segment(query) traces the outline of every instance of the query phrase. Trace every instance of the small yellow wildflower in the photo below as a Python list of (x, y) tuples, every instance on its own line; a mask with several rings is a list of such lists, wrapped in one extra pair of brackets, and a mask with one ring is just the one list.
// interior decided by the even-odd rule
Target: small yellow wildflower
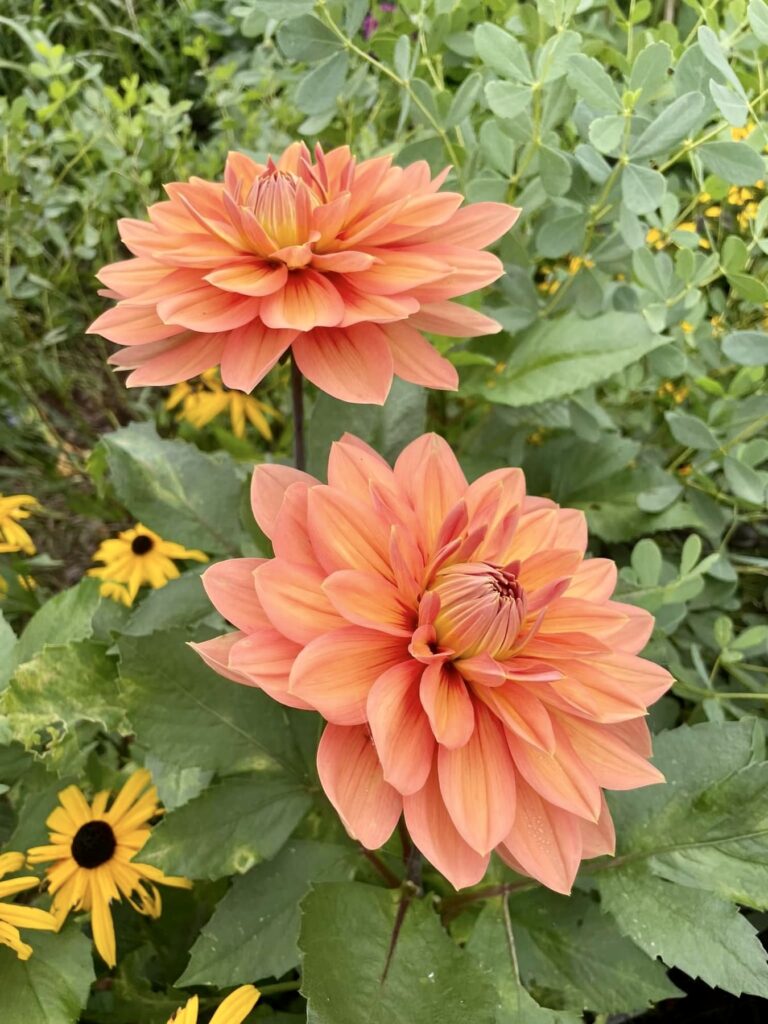
[(674, 390), (673, 397), (676, 404), (681, 404), (689, 394), (689, 388), (685, 384)]
[[(260, 991), (251, 985), (243, 985), (228, 995), (219, 1006), (211, 1019), (209, 1024), (242, 1024), (242, 1022), (256, 1004), (260, 996)], [(198, 997), (194, 994), (183, 1007), (179, 1009), (169, 1020), (167, 1024), (197, 1024), (199, 1007)]]
[(731, 136), (734, 141), (741, 141), (749, 137), (757, 125), (749, 121), (744, 127), (731, 127)]
[(542, 445), (545, 439), (544, 431), (539, 430), (534, 432), (526, 438), (526, 442), (531, 445), (536, 446)]
[(728, 193), (727, 200), (730, 205), (735, 206), (742, 206), (754, 198), (754, 193), (750, 188), (735, 186), (731, 186)]
[(245, 437), (246, 421), (250, 422), (266, 441), (272, 440), (272, 430), (266, 417), (279, 418), (279, 412), (270, 405), (252, 396), (236, 390), (225, 389), (220, 380), (216, 368), (203, 372), (198, 386), (194, 387), (185, 381), (174, 386), (165, 404), (168, 410), (181, 406), (176, 420), (185, 420), (197, 429), (201, 429), (221, 414), (229, 410), (233, 434), (239, 438)]
[(648, 230), (646, 237), (646, 242), (658, 250), (663, 249), (666, 245), (666, 240), (662, 231), (657, 228), (653, 227)]
[(720, 205), (713, 205), (705, 208), (704, 215), (709, 218), (719, 218), (722, 212), (722, 209)]
[(54, 862), (46, 870), (52, 900), (52, 913), (59, 925), (63, 924), (70, 912), (80, 910), (90, 911), (95, 947), (110, 968), (116, 965), (116, 940), (110, 904), (125, 898), (138, 913), (155, 918), (160, 916), (162, 905), (157, 884), (189, 889), (192, 883), (184, 878), (166, 875), (156, 867), (133, 861), (151, 835), (150, 820), (162, 813), (148, 770), (138, 769), (130, 776), (108, 807), (112, 793), (108, 790), (98, 791), (90, 805), (78, 785), (71, 785), (58, 794), (59, 804), (46, 819), (50, 844), (28, 850), (28, 861), (33, 864)]
[(680, 327), (685, 334), (691, 334), (694, 330), (694, 326), (689, 322), (684, 320), (680, 322)]
[[(22, 940), (19, 928), (27, 928), (35, 930), (57, 931), (57, 921), (48, 911), (13, 903), (0, 902), (0, 943), (11, 948), (20, 960), (28, 960), (33, 952), (33, 948)], [(24, 876), (16, 878), (0, 881), (0, 898), (10, 896), (39, 887), (39, 879), (34, 876)], [(8, 852), (0, 855), (0, 879), (10, 872), (18, 872), (24, 865), (25, 859), (22, 853)]]
[[(37, 582), (32, 576), (17, 574), (16, 581), (19, 587), (24, 590), (29, 591), (35, 590), (37, 586)], [(7, 595), (9, 589), (9, 585), (6, 579), (0, 575), (0, 601)]]
[(686, 477), (690, 475), (692, 471), (692, 466), (689, 464), (685, 464), (680, 466), (677, 470), (678, 476)]
[(570, 275), (575, 275), (583, 268), (592, 269), (595, 265), (594, 261), (588, 256), (583, 257), (579, 256), (572, 256), (569, 260), (567, 270)]
[(740, 229), (744, 232), (749, 231), (750, 222), (756, 218), (758, 211), (758, 202), (751, 201), (746, 203), (742, 210), (737, 214), (737, 219)]
[(20, 552), (33, 556), (36, 552), (36, 547), (27, 531), (19, 524), (19, 520), (27, 519), (35, 510), (40, 508), (39, 504), (34, 497), (25, 494), (4, 496), (0, 493), (0, 553)]
[(142, 585), (146, 584), (153, 588), (159, 588), (181, 574), (172, 559), (188, 559), (205, 562), (209, 559), (203, 552), (195, 549), (187, 549), (176, 543), (163, 540), (158, 534), (139, 523), (133, 528), (121, 532), (118, 537), (103, 541), (92, 559), (105, 565), (88, 570), (88, 575), (102, 580), (101, 594), (130, 606)]

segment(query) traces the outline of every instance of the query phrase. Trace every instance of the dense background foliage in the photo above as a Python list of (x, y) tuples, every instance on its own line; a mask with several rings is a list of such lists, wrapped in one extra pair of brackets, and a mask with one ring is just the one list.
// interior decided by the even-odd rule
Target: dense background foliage
[[(168, 812), (147, 849), (147, 861), (197, 880), (192, 893), (170, 892), (159, 922), (118, 914), (119, 968), (106, 972), (75, 922), (60, 935), (38, 937), (28, 966), (0, 946), (0, 977), (4, 1022), (159, 1024), (194, 990), (207, 1008), (231, 985), (256, 981), (266, 992), (252, 1019), (297, 1023), (554, 1024), (634, 1012), (682, 995), (696, 977), (729, 993), (768, 998), (768, 969), (758, 936), (768, 905), (768, 813), (765, 502), (768, 481), (766, 128), (768, 5), (762, 0), (702, 4), (695, 0), (542, 0), (532, 3), (414, 0), (368, 5), (368, 0), (157, 0), (146, 3), (6, 0), (0, 20), (0, 124), (3, 207), (0, 385), (0, 492), (34, 494), (43, 506), (29, 526), (40, 553), (0, 555), (0, 846), (22, 850), (44, 839), (44, 820), (66, 782), (109, 787), (128, 762), (150, 767)], [(466, 343), (437, 340), (462, 373), (459, 395), (429, 394), (397, 382), (385, 408), (343, 406), (325, 396), (310, 397), (310, 470), (322, 475), (329, 443), (349, 428), (390, 456), (427, 427), (449, 438), (470, 477), (501, 465), (523, 465), (531, 491), (587, 511), (593, 552), (619, 562), (621, 598), (654, 611), (658, 625), (647, 654), (672, 670), (677, 684), (652, 712), (657, 758), (669, 785), (611, 797), (620, 856), (586, 864), (572, 898), (555, 896), (494, 862), (485, 885), (507, 886), (505, 898), (457, 899), (433, 871), (407, 911), (384, 987), (380, 981), (400, 900), (349, 841), (319, 789), (312, 765), (319, 721), (212, 675), (183, 643), (222, 631), (193, 568), (129, 609), (99, 597), (96, 581), (82, 579), (98, 541), (137, 521), (214, 559), (268, 551), (251, 519), (246, 496), (249, 467), (258, 459), (290, 459), (291, 425), (286, 369), (277, 368), (258, 391), (270, 429), (240, 428), (223, 413), (202, 426), (156, 389), (130, 393), (104, 366), (109, 345), (82, 332), (102, 307), (92, 273), (121, 254), (114, 221), (143, 211), (169, 179), (218, 176), (230, 147), (261, 157), (298, 137), (351, 146), (360, 157), (391, 151), (400, 164), (424, 158), (469, 197), (520, 204), (523, 218), (498, 248), (508, 274), (474, 302), (504, 323), (502, 335)], [(381, 855), (395, 876), (404, 872), (396, 837)]]

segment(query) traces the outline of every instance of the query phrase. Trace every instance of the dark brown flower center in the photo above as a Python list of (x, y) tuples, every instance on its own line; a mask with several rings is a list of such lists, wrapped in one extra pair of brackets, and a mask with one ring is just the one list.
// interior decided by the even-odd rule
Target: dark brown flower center
[(154, 545), (153, 539), (147, 535), (139, 534), (131, 541), (131, 549), (134, 554), (139, 555), (143, 555), (151, 551)]
[(117, 845), (114, 833), (110, 825), (106, 821), (96, 820), (87, 823), (79, 828), (73, 839), (71, 850), (73, 858), (80, 867), (91, 869), (95, 868), (108, 861), (112, 858)]

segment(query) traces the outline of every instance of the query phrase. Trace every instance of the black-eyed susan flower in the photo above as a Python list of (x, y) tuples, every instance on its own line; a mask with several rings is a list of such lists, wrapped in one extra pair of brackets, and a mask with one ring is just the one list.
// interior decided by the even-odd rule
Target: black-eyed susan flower
[(250, 422), (265, 440), (271, 441), (273, 436), (267, 416), (276, 419), (281, 415), (272, 406), (250, 394), (224, 388), (215, 369), (204, 371), (196, 388), (185, 381), (175, 385), (165, 403), (165, 407), (170, 410), (180, 406), (176, 420), (185, 420), (197, 429), (201, 429), (221, 414), (229, 411), (232, 431), (237, 438), (245, 437), (246, 422)]
[(21, 526), (19, 521), (28, 518), (35, 509), (39, 508), (39, 504), (33, 496), (21, 494), (5, 496), (0, 495), (0, 553), (20, 552), (33, 556), (36, 552), (36, 547), (27, 531)]
[(28, 850), (28, 861), (33, 864), (53, 862), (45, 871), (53, 899), (51, 912), (60, 926), (71, 911), (90, 911), (94, 942), (99, 953), (110, 967), (116, 964), (116, 941), (110, 906), (113, 900), (127, 899), (137, 912), (155, 918), (161, 914), (161, 897), (155, 883), (189, 889), (192, 883), (184, 878), (168, 876), (155, 867), (132, 860), (149, 839), (151, 830), (149, 822), (161, 812), (149, 771), (141, 769), (132, 774), (109, 807), (111, 791), (98, 792), (90, 805), (77, 785), (70, 786), (59, 793), (59, 804), (45, 821), (49, 829), (50, 844)]
[[(223, 1000), (210, 1020), (210, 1024), (242, 1024), (242, 1022), (256, 1004), (260, 996), (259, 992), (253, 985), (246, 985), (238, 988)], [(169, 1019), (168, 1024), (197, 1024), (199, 1007), (198, 997), (195, 995)]]
[[(33, 953), (32, 947), (23, 941), (19, 930), (20, 928), (49, 931), (57, 931), (57, 920), (47, 911), (40, 909), (7, 902), (0, 902), (0, 943), (10, 947), (20, 960), (27, 960)], [(0, 901), (7, 897), (35, 888), (39, 885), (39, 878), (32, 876), (22, 876), (0, 881)], [(0, 855), (0, 880), (8, 873), (18, 871), (24, 866), (25, 858), (22, 853), (8, 852)]]
[(88, 575), (102, 580), (101, 594), (130, 606), (143, 584), (158, 589), (181, 574), (173, 560), (187, 559), (204, 562), (209, 559), (202, 551), (195, 549), (186, 549), (182, 545), (162, 539), (158, 534), (139, 523), (135, 527), (121, 532), (117, 537), (103, 541), (94, 555), (93, 560), (104, 564), (88, 570)]

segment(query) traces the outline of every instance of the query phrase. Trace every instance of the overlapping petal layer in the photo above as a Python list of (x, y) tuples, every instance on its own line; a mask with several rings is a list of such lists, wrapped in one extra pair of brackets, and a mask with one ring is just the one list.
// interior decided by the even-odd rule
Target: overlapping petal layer
[(449, 300), (490, 284), (504, 272), (498, 257), (481, 250), (509, 230), (520, 210), (490, 201), (463, 207), (461, 194), (438, 191), (446, 174), (433, 179), (424, 160), (401, 169), (385, 156), (356, 163), (347, 146), (312, 155), (303, 143), (293, 143), (277, 161), (259, 164), (239, 152), (230, 153), (221, 184), (197, 179), (165, 186), (168, 199), (149, 207), (149, 222), (127, 219), (119, 222), (120, 237), (134, 258), (107, 265), (97, 275), (117, 304), (96, 319), (89, 330), (125, 347), (110, 358), (113, 365), (130, 370), (128, 385), (166, 385), (188, 379), (218, 363), (225, 386), (250, 392), (290, 346), (301, 372), (323, 391), (349, 402), (384, 403), (394, 375), (426, 387), (456, 389), (457, 371), (420, 334), (421, 329), (459, 338), (498, 332), (498, 322)]
[(431, 434), (409, 444), (392, 468), (361, 440), (347, 435), (331, 449), (327, 485), (288, 467), (258, 466), (253, 474), (253, 514), (275, 547), (275, 559), (236, 559), (211, 567), (202, 577), (213, 604), (240, 631), (199, 645), (199, 652), (214, 669), (234, 680), (259, 687), (286, 705), (318, 710), (328, 722), (318, 753), (320, 780), (350, 834), (372, 849), (387, 840), (402, 811), (416, 845), (458, 888), (480, 881), (493, 849), (512, 866), (560, 892), (569, 892), (581, 859), (613, 852), (613, 830), (602, 790), (629, 789), (664, 780), (647, 760), (651, 747), (643, 715), (673, 681), (664, 669), (639, 657), (654, 622), (646, 611), (611, 600), (617, 574), (612, 561), (585, 558), (587, 535), (584, 514), (526, 494), (521, 470), (501, 469), (468, 484), (447, 443)]

